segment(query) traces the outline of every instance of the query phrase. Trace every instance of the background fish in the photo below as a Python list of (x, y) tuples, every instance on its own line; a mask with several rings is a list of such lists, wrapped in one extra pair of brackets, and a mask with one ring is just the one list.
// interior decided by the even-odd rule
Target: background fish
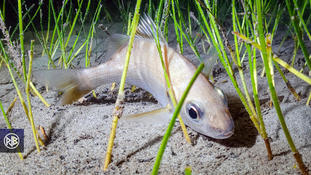
[[(34, 71), (34, 78), (53, 87), (64, 90), (63, 104), (69, 104), (73, 102), (100, 85), (120, 81), (127, 50), (129, 37), (124, 35), (114, 34), (109, 39), (109, 44), (110, 60), (96, 67), (76, 70), (44, 70)], [(185, 124), (200, 133), (218, 139), (222, 139), (230, 137), (233, 133), (234, 129), (234, 124), (226, 103), (225, 97), (223, 93), (212, 85), (203, 74), (200, 74), (191, 89), (187, 97), (180, 113)], [(151, 93), (163, 107), (169, 106), (170, 102), (167, 92), (166, 84), (163, 71), (158, 52), (152, 33), (155, 26), (151, 18), (146, 16), (141, 21), (138, 27), (137, 36), (134, 41), (126, 80), (130, 84), (140, 87)], [(195, 66), (182, 55), (178, 53), (173, 49), (169, 47), (159, 31), (162, 53), (166, 54), (166, 65), (177, 101), (179, 101), (181, 97), (196, 69)], [(167, 110), (161, 110), (161, 117), (165, 116), (169, 120), (172, 113)], [(166, 115), (162, 112), (166, 111)]]

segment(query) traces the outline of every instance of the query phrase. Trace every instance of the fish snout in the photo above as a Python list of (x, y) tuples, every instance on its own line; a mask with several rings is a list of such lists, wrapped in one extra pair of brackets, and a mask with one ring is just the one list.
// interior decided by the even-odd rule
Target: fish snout
[(226, 110), (223, 114), (224, 115), (220, 115), (212, 117), (213, 119), (209, 121), (209, 126), (212, 131), (211, 133), (214, 133), (212, 137), (218, 139), (224, 139), (228, 138), (233, 135), (234, 131), (234, 122), (229, 112), (229, 111)]
[(234, 133), (234, 124), (233, 120), (229, 120), (231, 121), (229, 122), (226, 129), (224, 130), (222, 130), (221, 134), (220, 134), (215, 138), (221, 139), (225, 139), (231, 137)]

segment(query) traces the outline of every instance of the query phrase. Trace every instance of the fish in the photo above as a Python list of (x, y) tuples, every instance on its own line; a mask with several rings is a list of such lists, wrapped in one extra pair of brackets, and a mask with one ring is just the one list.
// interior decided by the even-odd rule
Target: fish
[[(190, 80), (196, 71), (196, 66), (190, 62), (187, 58), (179, 53), (168, 45), (160, 30), (156, 33), (155, 31), (156, 27), (153, 21), (149, 16), (145, 15), (140, 21), (133, 44), (126, 79), (126, 83), (139, 87), (151, 93), (162, 107), (166, 109), (170, 106), (171, 101), (168, 95), (168, 91), (160, 58), (156, 43), (154, 39), (156, 35), (159, 37), (161, 50), (164, 56), (166, 69), (170, 78), (172, 88), (177, 101), (179, 101)], [(114, 34), (109, 37), (108, 56), (109, 60), (97, 66), (88, 68), (78, 69), (70, 69), (64, 70), (60, 69), (46, 70), (37, 70), (33, 72), (34, 77), (39, 83), (43, 83), (64, 91), (62, 100), (62, 104), (70, 104), (74, 102), (91, 91), (102, 85), (120, 81), (125, 61), (126, 54), (128, 47), (129, 36), (118, 34)], [(198, 133), (217, 139), (226, 139), (233, 135), (234, 131), (234, 123), (228, 108), (227, 101), (223, 92), (218, 88), (213, 86), (205, 75), (201, 73), (196, 79), (187, 96), (180, 112), (181, 117), (184, 123)], [(173, 113), (172, 106), (169, 110), (156, 110), (161, 111), (158, 118), (154, 118), (154, 120), (165, 118), (169, 120)]]

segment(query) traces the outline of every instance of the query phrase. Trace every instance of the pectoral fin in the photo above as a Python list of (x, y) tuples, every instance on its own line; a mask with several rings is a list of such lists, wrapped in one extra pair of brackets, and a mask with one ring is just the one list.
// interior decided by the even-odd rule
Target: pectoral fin
[(206, 77), (210, 77), (209, 76), (211, 73), (214, 66), (215, 65), (218, 58), (218, 54), (216, 49), (214, 48), (216, 47), (211, 46), (208, 51), (207, 55), (204, 55), (202, 56), (203, 60), (205, 66), (202, 72)]
[(140, 122), (152, 124), (158, 123), (162, 124), (166, 124), (169, 123), (170, 120), (172, 115), (172, 110), (169, 104), (165, 107), (161, 108), (146, 112), (136, 114), (132, 114), (124, 116), (121, 119), (131, 122)]

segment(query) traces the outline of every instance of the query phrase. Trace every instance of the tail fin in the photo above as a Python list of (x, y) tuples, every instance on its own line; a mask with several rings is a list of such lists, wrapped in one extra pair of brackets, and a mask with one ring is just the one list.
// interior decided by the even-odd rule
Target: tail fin
[(34, 79), (41, 83), (60, 90), (64, 91), (64, 95), (62, 99), (62, 104), (70, 104), (77, 100), (92, 90), (93, 88), (87, 85), (87, 83), (82, 81), (82, 70), (38, 70), (33, 72)]

